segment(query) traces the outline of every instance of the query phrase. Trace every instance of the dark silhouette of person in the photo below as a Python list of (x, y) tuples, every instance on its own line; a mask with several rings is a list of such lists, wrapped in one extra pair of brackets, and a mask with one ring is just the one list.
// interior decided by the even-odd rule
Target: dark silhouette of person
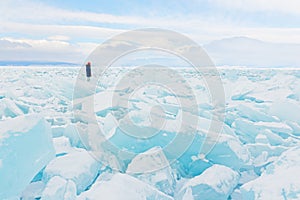
[(87, 80), (89, 81), (92, 75), (91, 72), (91, 64), (89, 61), (86, 65), (86, 72)]

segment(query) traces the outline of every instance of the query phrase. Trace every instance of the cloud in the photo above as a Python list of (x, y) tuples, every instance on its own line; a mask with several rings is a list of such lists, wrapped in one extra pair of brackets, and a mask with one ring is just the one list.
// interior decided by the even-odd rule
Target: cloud
[(99, 27), (91, 26), (67, 25), (51, 25), (23, 23), (16, 22), (12, 22), (0, 21), (1, 24), (0, 29), (0, 34), (4, 35), (8, 33), (21, 33), (27, 35), (34, 36), (40, 38), (45, 38), (52, 37), (58, 33), (62, 36), (71, 39), (75, 39), (80, 38), (92, 40), (99, 41), (99, 42), (125, 30), (120, 29), (116, 29)]
[(0, 40), (0, 48), (3, 49), (18, 49), (29, 48), (32, 46), (28, 44), (27, 43), (23, 42), (12, 41), (8, 39), (3, 38), (1, 39)]
[[(187, 35), (201, 44), (214, 40), (226, 37), (241, 36), (248, 36), (254, 38), (272, 42), (279, 42), (300, 43), (300, 28), (283, 28), (251, 27), (243, 26), (221, 18), (192, 13), (161, 16), (146, 17), (140, 16), (121, 16), (102, 13), (69, 10), (53, 7), (41, 2), (25, 1), (16, 1), (8, 0), (0, 3), (0, 24), (0, 32), (3, 36), (8, 33), (19, 33), (28, 35), (32, 37), (45, 38), (50, 38), (59, 34), (72, 40), (95, 41), (100, 42), (117, 34), (130, 29), (150, 27), (165, 28), (180, 32)], [(295, 12), (300, 9), (297, 2), (293, 0), (291, 5), (287, 3), (280, 6), (277, 0), (259, 0), (249, 1), (251, 0), (237, 1), (233, 0), (223, 1), (219, 0), (213, 1), (208, 0), (211, 4), (232, 9), (246, 9), (250, 11), (260, 10), (281, 9), (287, 12)], [(269, 4), (260, 4), (261, 1)], [(111, 25), (107, 29), (107, 23)], [(61, 41), (66, 39), (57, 39)]]
[(70, 40), (70, 37), (63, 35), (52, 35), (54, 36), (50, 36), (46, 39), (52, 40), (59, 41), (66, 41)]
[[(300, 43), (300, 28), (271, 28), (249, 27), (238, 27), (231, 25), (220, 25), (216, 24), (204, 25), (197, 25), (203, 23), (194, 21), (194, 25), (190, 26), (189, 24), (182, 25), (177, 27), (176, 25), (172, 26), (170, 25), (165, 27), (157, 24), (157, 27), (170, 29), (184, 34), (199, 43), (204, 44), (221, 38), (237, 36), (246, 36), (270, 42), (283, 43)], [(70, 40), (85, 41), (92, 41), (96, 43), (99, 43), (103, 41), (127, 30), (126, 29), (108, 28), (92, 26), (70, 25), (53, 25), (35, 24), (12, 22), (4, 22), (0, 20), (1, 25), (0, 28), (0, 34), (4, 35), (10, 32), (15, 33), (20, 33), (34, 37), (55, 39), (52, 37), (58, 34)]]
[(225, 0), (227, 1), (221, 0), (210, 0), (210, 4), (211, 3), (220, 7), (226, 7), (232, 9), (238, 9), (244, 11), (249, 11), (254, 12), (261, 11), (278, 12), (287, 14), (300, 15), (300, 1), (298, 0), (291, 0), (287, 1), (277, 0)]
[(97, 44), (91, 43), (80, 43), (72, 44), (68, 42), (64, 41), (44, 40), (15, 39), (9, 38), (2, 38), (0, 41), (0, 60), (9, 61), (55, 61), (75, 63), (82, 63), (88, 54), (93, 50), (94, 50)]
[(22, 1), (18, 0), (16, 1), (8, 0), (1, 3), (0, 6), (1, 19), (4, 21), (7, 20), (15, 22), (29, 22), (33, 24), (49, 24), (58, 23), (63, 24), (83, 22), (92, 22), (113, 24), (134, 25), (153, 26), (158, 22), (165, 25), (174, 24), (175, 20), (172, 20), (172, 17), (166, 17), (162, 18), (158, 21), (157, 19), (149, 18), (138, 16), (122, 16), (114, 15), (103, 13), (99, 13), (83, 11), (75, 11), (58, 8), (50, 6), (41, 2), (25, 1), (27, 0)]

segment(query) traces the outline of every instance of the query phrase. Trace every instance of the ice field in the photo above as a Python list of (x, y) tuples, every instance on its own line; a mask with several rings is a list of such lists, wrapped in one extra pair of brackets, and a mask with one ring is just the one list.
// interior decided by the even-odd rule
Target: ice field
[[(225, 118), (221, 133), (213, 149), (206, 155), (201, 155), (201, 147), (208, 129), (214, 108), (211, 103), (209, 94), (202, 79), (191, 69), (177, 69), (182, 76), (191, 86), (197, 99), (198, 111), (185, 107), (180, 107), (177, 100), (185, 96), (176, 97), (166, 90), (155, 86), (144, 87), (132, 94), (128, 109), (111, 106), (110, 100), (115, 92), (121, 96), (131, 92), (131, 88), (115, 91), (114, 84), (128, 69), (111, 68), (99, 82), (94, 97), (94, 111), (97, 121), (107, 140), (116, 146), (116, 150), (111, 150), (110, 155), (115, 156), (108, 164), (99, 162), (85, 141), (89, 139), (78, 135), (78, 128), (82, 125), (84, 133), (88, 131), (84, 126), (86, 118), (74, 115), (73, 108), (86, 106), (80, 98), (73, 101), (73, 88), (80, 68), (72, 67), (0, 67), (0, 199), (45, 200), (75, 200), (124, 199), (132, 200), (139, 199), (214, 200), (233, 199), (237, 200), (272, 199), (300, 199), (300, 69), (278, 69), (220, 68), (219, 72), (225, 90)], [(162, 151), (176, 136), (181, 110), (185, 110), (198, 117), (200, 122), (194, 140), (184, 153), (174, 160), (174, 154)], [(131, 137), (123, 132), (117, 125), (114, 117), (121, 118), (128, 114), (133, 122), (140, 126), (151, 126), (148, 107), (157, 104), (163, 105), (165, 115), (155, 115), (157, 120), (164, 120), (165, 126), (154, 136), (144, 140)], [(128, 155), (118, 155), (120, 149), (135, 153)], [(117, 164), (119, 170), (114, 169)], [(145, 168), (150, 171), (144, 173)], [(213, 76), (211, 73), (204, 76)]]

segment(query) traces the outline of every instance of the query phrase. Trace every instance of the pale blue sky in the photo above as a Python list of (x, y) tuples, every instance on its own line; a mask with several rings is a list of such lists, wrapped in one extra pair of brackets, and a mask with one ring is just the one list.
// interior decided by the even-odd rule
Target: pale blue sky
[[(128, 1), (114, 0), (110, 1), (100, 0), (89, 1), (69, 0), (2, 0), (0, 4), (0, 31), (1, 53), (0, 60), (9, 60), (25, 58), (29, 60), (50, 60), (69, 61), (75, 57), (76, 63), (83, 59), (101, 42), (121, 32), (138, 28), (153, 27), (170, 29), (184, 34), (202, 45), (208, 44), (213, 41), (225, 38), (238, 37), (242, 36), (272, 43), (300, 44), (300, 1), (296, 0), (208, 0), (167, 0), (163, 1), (155, 0), (151, 1), (141, 0)], [(27, 44), (31, 48), (24, 49)], [(59, 52), (64, 53), (64, 58)]]
[[(263, 1), (266, 5), (256, 9), (247, 9), (245, 3), (245, 10), (238, 7), (230, 6), (230, 3), (226, 6), (218, 1), (204, 0), (176, 0), (178, 1), (170, 0), (159, 1), (161, 0), (151, 1), (142, 0), (128, 1), (114, 0), (110, 1), (100, 0), (96, 0), (87, 2), (78, 0), (72, 1), (47, 0), (42, 2), (44, 2), (51, 6), (57, 7), (70, 10), (112, 14), (113, 15), (143, 17), (161, 17), (172, 16), (176, 17), (183, 16), (187, 16), (211, 18), (215, 18), (221, 21), (225, 20), (234, 23), (239, 24), (241, 23), (248, 26), (279, 27), (281, 28), (286, 27), (299, 27), (300, 14), (295, 11), (289, 11), (271, 6), (272, 1)], [(281, 1), (281, 3), (290, 4), (289, 0), (285, 2)], [(258, 1), (253, 1), (253, 7), (257, 2)], [(292, 8), (293, 4), (290, 5)]]

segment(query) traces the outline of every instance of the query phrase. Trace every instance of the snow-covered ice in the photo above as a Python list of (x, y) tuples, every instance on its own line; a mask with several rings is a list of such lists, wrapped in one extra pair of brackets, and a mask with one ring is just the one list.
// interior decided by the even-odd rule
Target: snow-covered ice
[(93, 200), (97, 200), (102, 198), (106, 199), (115, 200), (124, 199), (122, 200), (145, 199), (154, 200), (158, 199), (163, 200), (171, 200), (172, 198), (149, 185), (129, 175), (119, 173), (112, 176), (110, 180), (101, 180), (101, 177), (97, 180), (90, 190), (83, 193), (79, 196), (79, 200), (84, 200), (88, 199)]
[(43, 200), (56, 200), (61, 199), (68, 200), (72, 200), (76, 199), (76, 187), (75, 183), (71, 180), (68, 181), (58, 176), (55, 176), (51, 178), (46, 185), (45, 188), (42, 193), (41, 198)]
[(220, 165), (213, 165), (213, 166), (205, 170), (202, 174), (191, 179), (187, 181), (180, 190), (177, 199), (191, 199), (199, 200), (201, 199), (206, 200), (217, 199), (215, 200), (222, 199), (227, 199), (233, 190), (237, 186), (239, 179), (239, 174), (231, 169), (231, 168)]
[(57, 157), (50, 162), (44, 170), (43, 179), (44, 182), (48, 182), (51, 178), (55, 176), (59, 176), (67, 180), (73, 180), (77, 187), (77, 192), (80, 193), (84, 191), (93, 181), (97, 176), (100, 165), (90, 154), (90, 153), (83, 149), (74, 149), (74, 150), (65, 155)]

